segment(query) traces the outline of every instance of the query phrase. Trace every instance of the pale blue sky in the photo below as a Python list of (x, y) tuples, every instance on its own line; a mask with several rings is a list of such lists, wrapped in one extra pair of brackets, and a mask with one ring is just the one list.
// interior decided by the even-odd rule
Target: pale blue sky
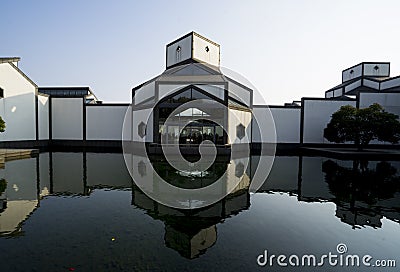
[(0, 31), (1, 35), (0, 56), (21, 56), (20, 68), (40, 86), (90, 86), (99, 98), (107, 102), (129, 102), (131, 88), (162, 72), (165, 68), (165, 44), (193, 30), (205, 36), (221, 45), (221, 65), (240, 73), (252, 82), (264, 95), (268, 104), (281, 104), (305, 97), (322, 97), (324, 91), (341, 82), (341, 70), (363, 61), (391, 61), (391, 76), (400, 75), (400, 16), (400, 1), (284, 1), (143, 1), (15, 1), (1, 0), (0, 5)]

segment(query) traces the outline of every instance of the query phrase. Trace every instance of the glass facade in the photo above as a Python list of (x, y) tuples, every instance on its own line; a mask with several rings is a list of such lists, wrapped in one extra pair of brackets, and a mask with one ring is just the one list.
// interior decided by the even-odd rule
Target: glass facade
[[(220, 110), (210, 109), (210, 112), (206, 112), (196, 108), (187, 108), (182, 111), (177, 113), (173, 116), (177, 123), (169, 122), (168, 126), (164, 125), (166, 121), (171, 115), (174, 110), (180, 105), (192, 100), (201, 99), (213, 99), (194, 88), (190, 88), (163, 100), (157, 105), (158, 109), (158, 143), (164, 143), (171, 144), (175, 143), (191, 145), (197, 145), (205, 140), (209, 140), (216, 144), (220, 145), (224, 145), (224, 133), (222, 127), (206, 118), (216, 114), (223, 117), (224, 113)], [(182, 127), (181, 123), (188, 123), (186, 126)]]

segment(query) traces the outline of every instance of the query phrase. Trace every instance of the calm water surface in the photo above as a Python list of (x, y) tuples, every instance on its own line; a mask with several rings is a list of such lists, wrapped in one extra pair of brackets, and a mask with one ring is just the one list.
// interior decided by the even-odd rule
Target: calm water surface
[[(271, 173), (258, 193), (249, 195), (246, 186), (214, 205), (200, 210), (186, 211), (165, 207), (150, 199), (133, 185), (121, 154), (95, 153), (41, 153), (40, 157), (7, 162), (0, 172), (0, 271), (238, 271), (398, 271), (400, 264), (400, 161), (379, 161), (359, 162), (335, 160), (321, 157), (284, 156), (276, 157)], [(313, 254), (318, 257), (329, 252), (337, 255), (336, 246), (340, 243), (347, 244), (347, 254), (370, 255), (375, 259), (396, 260), (397, 268), (335, 267), (280, 267), (276, 263), (262, 267), (257, 265), (257, 257), (266, 250), (273, 255)], [(259, 158), (252, 156), (251, 164), (245, 175), (249, 181)], [(201, 182), (209, 182), (224, 166), (218, 165)], [(169, 170), (160, 163), (156, 167), (165, 175)]]

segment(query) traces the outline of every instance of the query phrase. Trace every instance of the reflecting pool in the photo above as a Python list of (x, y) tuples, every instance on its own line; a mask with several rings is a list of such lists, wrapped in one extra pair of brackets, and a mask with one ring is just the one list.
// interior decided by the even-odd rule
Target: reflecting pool
[[(0, 266), (2, 271), (237, 271), (398, 271), (400, 242), (400, 161), (349, 161), (317, 157), (295, 156), (276, 156), (270, 175), (257, 193), (249, 194), (248, 188), (260, 157), (251, 157), (247, 169), (240, 169), (239, 164), (232, 171), (233, 177), (238, 170), (243, 177), (231, 194), (213, 205), (196, 210), (179, 210), (162, 205), (151, 199), (134, 185), (125, 165), (123, 155), (118, 153), (76, 153), (53, 152), (41, 153), (38, 157), (6, 162), (4, 168), (0, 169)], [(348, 267), (339, 263), (330, 266), (327, 260), (322, 267), (318, 267), (320, 256), (330, 253), (340, 255), (336, 246), (341, 243), (346, 245), (347, 251), (341, 254), (372, 255), (371, 265), (376, 260), (395, 260), (397, 267)], [(182, 177), (196, 180), (201, 186), (211, 184), (221, 172), (229, 168), (230, 161), (221, 161), (207, 171), (191, 173), (179, 173), (170, 168), (164, 161), (153, 163), (159, 174), (179, 186)], [(317, 257), (317, 264), (298, 267), (288, 264), (289, 256), (296, 255), (300, 257), (311, 253)], [(266, 251), (270, 255), (286, 255), (287, 268), (280, 266), (275, 259), (261, 267), (256, 259)], [(145, 169), (138, 159), (137, 169), (145, 174)]]

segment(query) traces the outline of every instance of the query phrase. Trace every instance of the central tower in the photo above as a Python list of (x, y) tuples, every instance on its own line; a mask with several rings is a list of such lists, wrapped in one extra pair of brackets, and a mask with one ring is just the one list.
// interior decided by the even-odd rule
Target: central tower
[(195, 32), (191, 32), (186, 35), (170, 43), (166, 47), (166, 69), (179, 65), (195, 62), (207, 63), (207, 64), (218, 67), (220, 64), (220, 45), (200, 35)]

